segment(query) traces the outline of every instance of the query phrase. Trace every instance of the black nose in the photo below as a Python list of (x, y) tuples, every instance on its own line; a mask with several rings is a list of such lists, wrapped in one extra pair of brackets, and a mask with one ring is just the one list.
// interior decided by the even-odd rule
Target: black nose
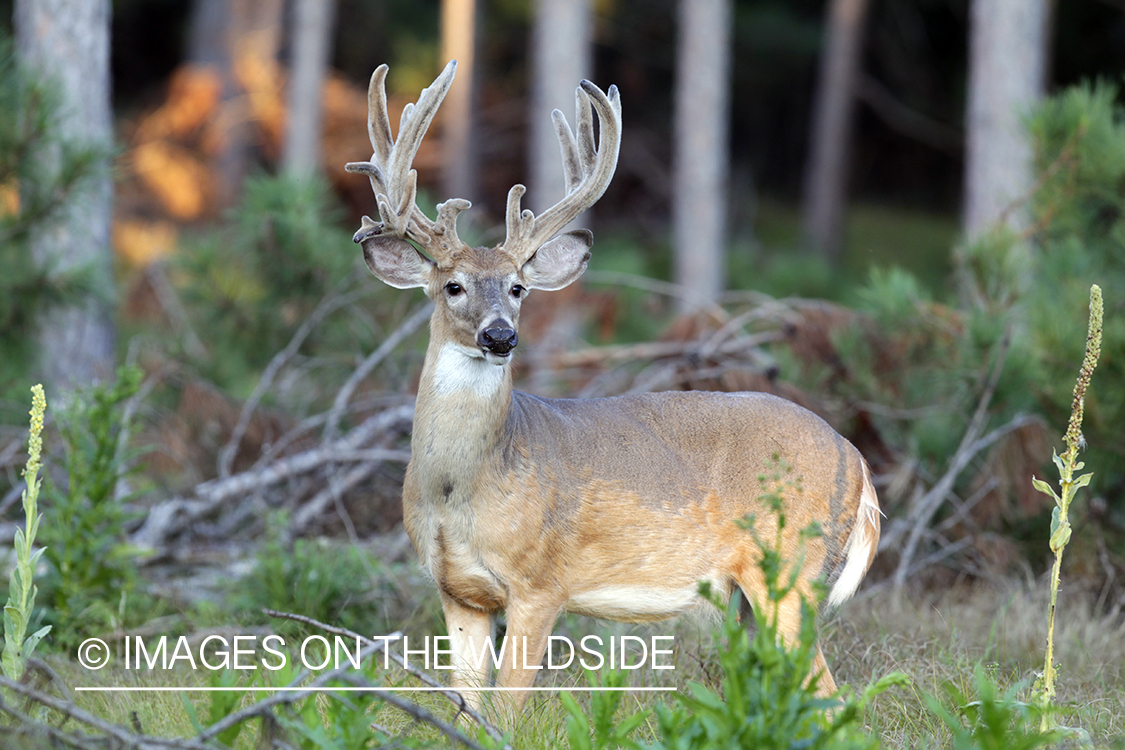
[(517, 332), (506, 323), (501, 321), (497, 321), (478, 333), (478, 344), (483, 348), (495, 354), (505, 355), (515, 348), (518, 342)]

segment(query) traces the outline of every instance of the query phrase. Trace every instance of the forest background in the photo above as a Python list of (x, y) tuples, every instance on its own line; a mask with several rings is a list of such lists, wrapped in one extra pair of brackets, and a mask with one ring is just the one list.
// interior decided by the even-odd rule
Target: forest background
[[(433, 625), (437, 604), (412, 560), (398, 505), (427, 310), (421, 296), (387, 289), (369, 277), (349, 236), (375, 205), (366, 178), (344, 174), (343, 163), (367, 158), (365, 79), (386, 61), (394, 111), (413, 99), (450, 57), (460, 61), (457, 83), (416, 161), (427, 206), (457, 196), (473, 200), (462, 235), (497, 242), (507, 188), (525, 181), (534, 209), (553, 203), (563, 191), (549, 109), (572, 115), (574, 86), (581, 77), (621, 88), (626, 130), (612, 187), (581, 223), (595, 230), (594, 258), (581, 286), (535, 297), (524, 323), (517, 387), (549, 396), (594, 396), (674, 388), (771, 391), (813, 408), (858, 445), (874, 468), (887, 520), (866, 591), (873, 621), (834, 621), (856, 644), (893, 629), (930, 645), (959, 630), (983, 633), (986, 644), (948, 653), (1000, 665), (1013, 685), (1030, 678), (1046, 626), (1019, 613), (1039, 596), (1050, 564), (1051, 500), (1030, 485), (1048, 474), (1071, 408), (1072, 381), (1084, 347), (1089, 285), (1102, 285), (1106, 307), (1102, 362), (1086, 400), (1085, 457), (1094, 481), (1072, 509), (1076, 534), (1064, 568), (1064, 603), (1081, 633), (1069, 641), (1102, 682), (1076, 681), (1078, 694), (1122, 695), (1121, 650), (1091, 651), (1125, 629), (1125, 359), (1125, 130), (1119, 85), (1125, 66), (1125, 9), (1111, 0), (847, 0), (783, 2), (740, 0), (405, 2), (282, 0), (32, 0), (0, 4), (0, 250), (8, 268), (0, 283), (0, 541), (20, 526), (28, 386), (42, 380), (57, 411), (48, 412), (40, 621), (55, 628), (41, 649), (64, 656), (85, 638), (155, 627), (198, 633), (217, 626), (261, 627), (263, 605), (375, 632)], [(882, 666), (835, 654), (855, 681), (870, 679)], [(951, 619), (947, 633), (930, 633), (930, 607)], [(1121, 734), (1120, 710), (1096, 729), (1106, 738)], [(997, 595), (1014, 614), (996, 617)]]

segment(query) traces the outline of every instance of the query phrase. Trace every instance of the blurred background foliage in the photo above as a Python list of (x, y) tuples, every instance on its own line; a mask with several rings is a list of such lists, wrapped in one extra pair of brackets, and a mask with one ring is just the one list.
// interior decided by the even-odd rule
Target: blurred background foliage
[[(996, 448), (957, 487), (966, 496), (982, 492), (991, 474), (1004, 478), (973, 511), (976, 527), (1020, 536), (1045, 519), (1028, 483), (1061, 435), (1084, 338), (1088, 285), (1097, 281), (1107, 294), (1105, 345), (1087, 404), (1088, 467), (1095, 471), (1090, 516), (1102, 522), (1118, 560), (1125, 554), (1125, 339), (1125, 126), (1118, 83), (1125, 68), (1125, 14), (1114, 3), (1085, 0), (1055, 3), (1048, 99), (1027, 120), (1035, 155), (1036, 189), (1012, 209), (1027, 213), (1026, 230), (996, 229), (968, 243), (960, 229), (969, 5), (968, 0), (870, 0), (851, 160), (843, 255), (836, 265), (811, 252), (802, 236), (799, 202), (819, 59), (826, 35), (824, 0), (739, 0), (734, 2), (726, 309), (735, 317), (747, 299), (816, 300), (820, 307), (802, 307), (792, 334), (764, 346), (767, 380), (791, 386), (855, 440), (888, 480), (885, 505), (893, 514), (919, 483), (931, 483), (954, 452), (995, 370), (987, 426), (997, 427), (1026, 412), (1042, 416), (1038, 431)], [(252, 435), (263, 452), (277, 436), (330, 405), (349, 373), (421, 302), (421, 293), (390, 290), (372, 281), (350, 239), (361, 215), (376, 213), (368, 182), (343, 173), (343, 163), (367, 157), (365, 82), (378, 63), (389, 62), (392, 108), (401, 106), (432, 80), (441, 60), (438, 2), (338, 0), (329, 76), (323, 86), (322, 176), (293, 178), (280, 169), (293, 18), (283, 16), (276, 56), (239, 58), (228, 81), (199, 64), (191, 24), (197, 0), (118, 0), (113, 11), (113, 92), (116, 123), (114, 244), (122, 359), (136, 363), (155, 382), (141, 433), (153, 486), (170, 493), (216, 476), (215, 457), (270, 361), (301, 334), (284, 373), (264, 397), (270, 423)], [(577, 319), (583, 342), (610, 344), (674, 339), (685, 322), (667, 298), (619, 279), (671, 280), (672, 129), (676, 2), (599, 0), (594, 5), (594, 81), (621, 87), (626, 130), (617, 177), (590, 219), (597, 236), (591, 271), (577, 301), (541, 303)], [(34, 320), (41, 307), (94, 289), (81, 270), (61, 275), (34, 263), (25, 238), (80, 187), (98, 154), (68, 146), (58, 175), (33, 175), (27, 155), (51, 133), (52, 89), (21, 74), (5, 40), (0, 43), (0, 242), (7, 266), (0, 282), (0, 422), (23, 425), (23, 391), (33, 374)], [(526, 178), (528, 106), (530, 1), (496, 0), (480, 6), (476, 70), (480, 187), (463, 236), (494, 244), (508, 186)], [(256, 573), (267, 605), (281, 581), (305, 581), (297, 562), (330, 567), (333, 552), (274, 541)], [(418, 333), (363, 386), (372, 402), (411, 392), (426, 336)], [(416, 158), (427, 212), (441, 199), (440, 122)], [(221, 148), (238, 137), (246, 141), (245, 181), (228, 195)], [(399, 474), (390, 473), (371, 529), (394, 527)], [(91, 535), (123, 555), (124, 517), (113, 516), (110, 530)], [(573, 396), (564, 378), (525, 385)], [(358, 578), (359, 559), (334, 559), (348, 578)], [(350, 589), (333, 594), (332, 617), (355, 594)], [(102, 508), (106, 493), (68, 502)], [(10, 17), (11, 3), (0, 1), (0, 29)], [(901, 466), (913, 479), (895, 483)]]

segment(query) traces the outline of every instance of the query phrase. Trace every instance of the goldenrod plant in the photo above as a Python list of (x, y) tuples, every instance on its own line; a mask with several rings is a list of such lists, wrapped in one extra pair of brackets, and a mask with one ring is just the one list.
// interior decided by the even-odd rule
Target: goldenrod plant
[(1078, 454), (1085, 446), (1081, 430), (1085, 395), (1100, 354), (1102, 331), (1103, 306), (1100, 286), (1092, 285), (1090, 292), (1090, 315), (1084, 360), (1074, 389), (1070, 419), (1064, 438), (1066, 449), (1062, 455), (1054, 454), (1053, 459), (1060, 473), (1059, 494), (1045, 481), (1032, 477), (1034, 488), (1054, 499), (1056, 506), (1053, 510), (1049, 546), (1055, 557), (1050, 582), (1050, 600), (1048, 612), (1048, 629), (1045, 665), (1042, 676), (1037, 682), (1037, 699), (1042, 710), (1041, 727), (1046, 732), (1053, 724), (1050, 707), (1055, 694), (1055, 670), (1053, 645), (1055, 616), (1062, 558), (1064, 550), (1071, 536), (1071, 528), (1068, 516), (1069, 507), (1079, 489), (1089, 484), (1093, 473), (1086, 473), (1075, 477), (1075, 473), (1084, 469), (1084, 463), (1078, 460)]
[(16, 528), (14, 545), (18, 561), (10, 576), (9, 597), (4, 609), (4, 645), (2, 655), (3, 674), (13, 680), (19, 680), (37, 644), (52, 628), (48, 625), (24, 638), (32, 615), (37, 589), (33, 581), (35, 568), (44, 548), (32, 551), (41, 518), (36, 507), (41, 480), (37, 477), (41, 466), (42, 434), (47, 401), (42, 385), (34, 385), (31, 390), (33, 395), (31, 413), (28, 458), (24, 474), (27, 486), (22, 495), (23, 509), (26, 521), (26, 529)]

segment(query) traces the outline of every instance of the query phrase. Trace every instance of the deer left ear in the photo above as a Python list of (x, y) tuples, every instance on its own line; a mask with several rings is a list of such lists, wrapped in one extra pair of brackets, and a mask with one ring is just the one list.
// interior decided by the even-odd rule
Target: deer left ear
[(558, 236), (541, 246), (531, 258), (523, 265), (522, 274), (526, 284), (530, 288), (551, 291), (561, 289), (572, 283), (585, 271), (591, 255), (590, 250), (593, 240), (592, 233), (585, 229), (568, 232)]

